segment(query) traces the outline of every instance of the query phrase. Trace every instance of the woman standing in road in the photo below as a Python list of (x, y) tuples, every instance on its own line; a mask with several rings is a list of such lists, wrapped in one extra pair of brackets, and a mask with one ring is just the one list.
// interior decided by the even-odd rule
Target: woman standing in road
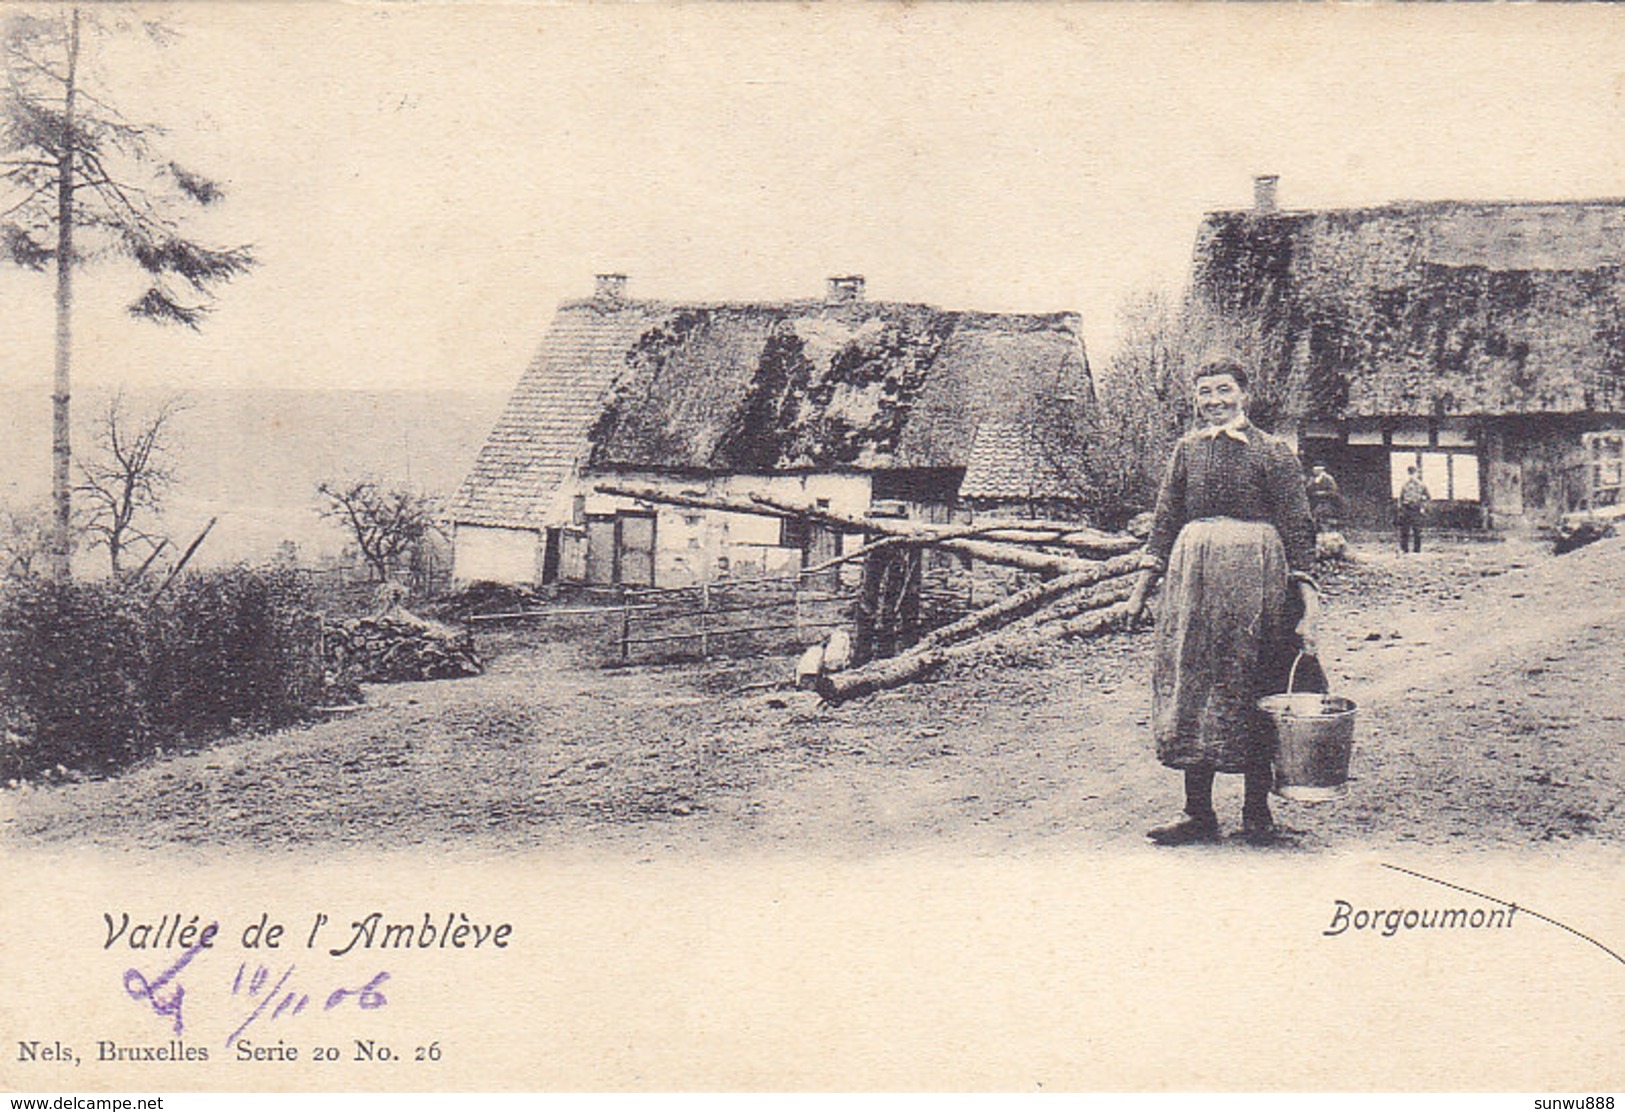
[(1296, 651), (1317, 652), (1318, 592), (1313, 578), (1315, 531), (1298, 462), (1288, 443), (1259, 429), (1248, 420), (1247, 374), (1237, 363), (1223, 361), (1206, 364), (1194, 379), (1194, 403), (1199, 428), (1177, 442), (1159, 494), (1146, 562), (1128, 606), (1136, 619), (1156, 578), (1165, 578), (1156, 625), (1153, 676), (1153, 724), (1158, 760), (1185, 773), (1184, 817), (1149, 832), (1151, 840), (1164, 846), (1216, 841), (1221, 834), (1211, 794), (1216, 772), (1245, 774), (1243, 834), (1251, 843), (1269, 843), (1276, 833), (1267, 797), (1271, 786), (1271, 736), (1267, 717), (1255, 707), (1257, 698), (1283, 689)]

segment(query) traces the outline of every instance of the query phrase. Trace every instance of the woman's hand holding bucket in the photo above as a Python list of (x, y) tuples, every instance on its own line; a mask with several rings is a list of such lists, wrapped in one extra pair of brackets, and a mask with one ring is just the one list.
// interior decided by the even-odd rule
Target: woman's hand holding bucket
[(1140, 573), (1127, 604), (1128, 615), (1127, 620), (1129, 627), (1137, 624), (1143, 619), (1148, 594), (1157, 574), (1155, 568), (1145, 568)]
[(1295, 630), (1300, 642), (1302, 650), (1307, 655), (1318, 657), (1318, 628), (1320, 608), (1318, 592), (1312, 584), (1300, 580), (1298, 586), (1303, 609), (1303, 616)]

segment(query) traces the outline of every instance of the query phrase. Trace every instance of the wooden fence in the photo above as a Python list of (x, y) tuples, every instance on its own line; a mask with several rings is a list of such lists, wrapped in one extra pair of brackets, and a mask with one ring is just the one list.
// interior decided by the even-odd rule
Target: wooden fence
[(808, 645), (830, 630), (848, 623), (857, 592), (829, 583), (828, 577), (811, 578), (800, 574), (786, 578), (728, 580), (676, 588), (629, 588), (624, 592), (619, 609), (618, 651), (621, 661), (630, 661), (637, 650), (653, 650), (659, 655), (710, 656), (739, 651), (772, 634), (784, 634), (780, 641)]
[[(584, 605), (543, 607), (514, 611), (468, 615), (464, 620), (475, 626), (566, 622), (571, 619), (601, 619), (608, 634), (609, 657), (620, 662), (678, 657), (705, 659), (760, 648), (776, 651), (809, 645), (839, 626), (852, 628), (855, 638), (864, 622), (862, 584), (856, 579), (825, 571), (778, 578), (733, 579), (677, 588), (578, 586), (574, 594)], [(907, 630), (893, 630), (899, 641), (881, 646), (883, 654), (896, 651), (920, 635), (969, 613), (977, 604), (1007, 594), (1004, 584), (985, 584), (978, 590), (971, 575), (956, 564), (925, 569), (912, 587), (920, 613)]]

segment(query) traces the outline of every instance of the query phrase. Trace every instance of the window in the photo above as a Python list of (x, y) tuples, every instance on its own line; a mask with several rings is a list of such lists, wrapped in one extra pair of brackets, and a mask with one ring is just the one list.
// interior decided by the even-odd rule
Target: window
[(1451, 498), (1456, 501), (1475, 502), (1480, 501), (1478, 456), (1461, 453), (1452, 453), (1448, 456), (1451, 466)]
[[(813, 525), (809, 520), (784, 518), (780, 520), (781, 525), (779, 541), (779, 547), (788, 548), (805, 553), (810, 551)], [(827, 511), (830, 507), (830, 498), (815, 498), (816, 509)]]
[(1480, 502), (1479, 461), (1474, 452), (1427, 450), (1423, 451), (1396, 451), (1391, 453), (1391, 496), (1397, 499), (1408, 477), (1409, 467), (1416, 466), (1419, 470), (1419, 476), (1434, 501)]
[(1449, 500), (1450, 481), (1448, 456), (1438, 452), (1425, 452), (1420, 455), (1420, 478), (1435, 499)]
[(779, 546), (800, 551), (806, 550), (809, 541), (810, 525), (805, 518), (781, 518)]

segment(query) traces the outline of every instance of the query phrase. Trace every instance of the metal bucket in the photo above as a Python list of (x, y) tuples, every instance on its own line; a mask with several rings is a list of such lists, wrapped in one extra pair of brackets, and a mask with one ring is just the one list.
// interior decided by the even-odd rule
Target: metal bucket
[(1274, 792), (1293, 801), (1322, 802), (1340, 798), (1346, 794), (1349, 762), (1353, 743), (1356, 708), (1355, 702), (1341, 696), (1293, 692), (1300, 653), (1290, 673), (1287, 693), (1263, 697), (1256, 705), (1271, 719), (1275, 736), (1274, 759)]

